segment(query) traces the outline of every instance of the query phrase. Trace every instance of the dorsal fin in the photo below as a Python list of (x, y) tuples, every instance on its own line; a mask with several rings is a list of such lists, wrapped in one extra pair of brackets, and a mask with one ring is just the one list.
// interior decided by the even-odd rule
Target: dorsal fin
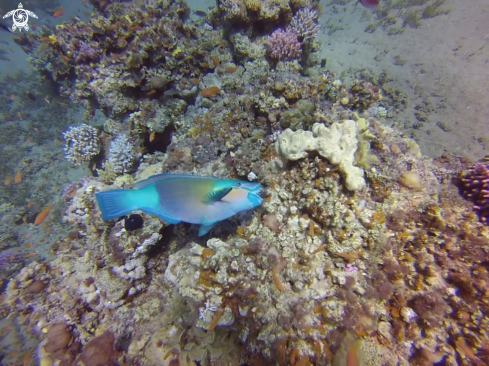
[(211, 204), (215, 202), (219, 201), (229, 193), (232, 189), (233, 188), (223, 188), (219, 189), (216, 189), (211, 192), (204, 198), (203, 202), (206, 204)]

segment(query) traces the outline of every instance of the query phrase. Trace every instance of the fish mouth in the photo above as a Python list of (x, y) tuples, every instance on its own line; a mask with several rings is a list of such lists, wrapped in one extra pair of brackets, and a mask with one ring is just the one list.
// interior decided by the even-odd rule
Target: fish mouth
[(247, 196), (247, 199), (252, 203), (253, 207), (255, 207), (260, 206), (263, 201), (263, 198), (258, 194), (253, 192), (249, 192)]

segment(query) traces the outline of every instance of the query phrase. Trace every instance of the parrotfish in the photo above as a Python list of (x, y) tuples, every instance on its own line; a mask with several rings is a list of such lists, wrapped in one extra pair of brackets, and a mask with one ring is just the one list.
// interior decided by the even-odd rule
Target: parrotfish
[(368, 8), (372, 8), (378, 5), (379, 1), (380, 0), (359, 0), (359, 1), (363, 6)]
[(96, 197), (104, 221), (112, 220), (137, 210), (156, 216), (170, 224), (176, 224), (183, 222), (201, 225), (198, 235), (202, 236), (209, 232), (216, 223), (242, 212), (260, 206), (263, 200), (259, 195), (261, 184), (235, 180), (229, 180), (207, 177), (184, 175), (160, 174), (136, 183), (132, 189), (114, 190), (97, 193)]

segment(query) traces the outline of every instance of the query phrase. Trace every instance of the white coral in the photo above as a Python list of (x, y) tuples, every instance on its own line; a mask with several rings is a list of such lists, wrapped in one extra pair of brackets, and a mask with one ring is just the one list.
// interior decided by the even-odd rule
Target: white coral
[(316, 11), (310, 9), (306, 7), (305, 9), (300, 9), (292, 19), (289, 27), (297, 34), (302, 38), (304, 42), (312, 42), (316, 38), (320, 28), (317, 22), (318, 15), (317, 15)]
[(65, 140), (65, 157), (67, 160), (75, 165), (80, 165), (85, 162), (87, 162), (94, 156), (100, 152), (100, 146), (98, 136), (98, 130), (86, 124), (82, 124), (77, 127), (72, 127), (63, 133)]
[(116, 174), (125, 174), (130, 173), (133, 171), (136, 161), (140, 158), (141, 154), (137, 152), (134, 144), (129, 141), (128, 136), (123, 134), (116, 137), (110, 144), (109, 151), (109, 155), (108, 162), (112, 164), (113, 170)]
[(313, 124), (312, 131), (299, 130), (295, 132), (287, 128), (278, 138), (277, 152), (288, 160), (298, 160), (307, 156), (307, 151), (316, 151), (322, 156), (326, 158), (332, 164), (338, 166), (340, 171), (345, 175), (345, 185), (348, 190), (354, 191), (362, 188), (366, 185), (363, 169), (354, 166), (355, 154), (358, 147), (357, 130), (357, 122), (352, 120), (348, 120), (341, 123), (335, 122), (328, 128), (319, 123)]

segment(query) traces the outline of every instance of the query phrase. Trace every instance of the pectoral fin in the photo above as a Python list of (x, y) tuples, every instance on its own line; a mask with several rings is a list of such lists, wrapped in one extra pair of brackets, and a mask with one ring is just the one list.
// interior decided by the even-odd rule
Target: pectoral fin
[(209, 204), (219, 201), (229, 193), (232, 189), (233, 188), (221, 188), (223, 189), (218, 189), (214, 190), (207, 195), (204, 199), (204, 203)]
[(201, 225), (199, 228), (198, 235), (199, 237), (204, 235), (208, 233), (215, 225), (215, 222), (214, 224), (208, 225)]

